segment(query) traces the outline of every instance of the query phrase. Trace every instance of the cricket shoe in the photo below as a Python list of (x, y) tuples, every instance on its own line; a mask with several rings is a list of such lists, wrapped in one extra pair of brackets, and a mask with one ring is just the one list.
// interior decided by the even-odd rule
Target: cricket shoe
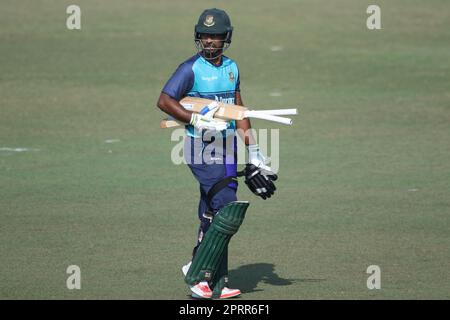
[(209, 299), (212, 298), (213, 293), (209, 287), (208, 283), (205, 281), (203, 281), (193, 286), (190, 286), (190, 290), (193, 292), (192, 295), (193, 298)]
[[(208, 283), (205, 281), (203, 281), (194, 286), (190, 286), (190, 290), (192, 291), (192, 296), (193, 298), (204, 299), (209, 299), (211, 298), (213, 293), (209, 287)], [(189, 263), (183, 266), (182, 268), (182, 272), (185, 277), (187, 274), (192, 262), (189, 262)]]
[(182, 272), (184, 276), (186, 276), (189, 269), (192, 263), (192, 261), (190, 261), (190, 262), (182, 267)]
[(236, 297), (240, 295), (241, 293), (242, 292), (238, 289), (231, 289), (227, 287), (224, 287), (221, 292), (220, 299), (226, 299)]
[[(219, 299), (226, 299), (236, 297), (240, 295), (241, 291), (238, 289), (231, 289), (227, 287), (224, 287), (221, 292)], [(185, 277), (191, 265), (192, 261), (190, 261), (190, 262), (182, 267), (182, 272)], [(197, 294), (196, 293), (192, 288), (190, 289), (194, 292), (192, 294), (192, 298), (198, 298), (196, 299), (206, 298), (202, 296)]]
[[(241, 293), (242, 292), (238, 289), (232, 289), (225, 287), (224, 287), (221, 292), (219, 299), (227, 299), (236, 297), (240, 295)], [(201, 299), (202, 297), (194, 293), (191, 294), (192, 298)]]

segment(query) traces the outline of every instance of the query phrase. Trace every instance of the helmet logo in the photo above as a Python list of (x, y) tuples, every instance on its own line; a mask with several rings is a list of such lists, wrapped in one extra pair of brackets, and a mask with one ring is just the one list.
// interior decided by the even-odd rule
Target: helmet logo
[(213, 15), (207, 15), (204, 22), (204, 25), (208, 27), (211, 27), (215, 25), (215, 23)]

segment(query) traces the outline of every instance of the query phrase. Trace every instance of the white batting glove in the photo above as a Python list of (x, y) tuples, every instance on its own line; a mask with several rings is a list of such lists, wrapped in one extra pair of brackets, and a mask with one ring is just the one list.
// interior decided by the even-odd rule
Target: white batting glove
[(198, 130), (202, 130), (207, 129), (205, 130), (220, 131), (224, 130), (228, 127), (226, 122), (214, 119), (213, 117), (215, 113), (219, 107), (218, 103), (215, 101), (208, 105), (203, 108), (200, 113), (192, 113), (190, 123), (192, 125)]
[(249, 163), (250, 163), (263, 170), (267, 171), (268, 174), (272, 173), (272, 169), (267, 165), (270, 161), (271, 160), (264, 156), (260, 150), (258, 143), (253, 145), (251, 145), (247, 146), (248, 153), (249, 157)]

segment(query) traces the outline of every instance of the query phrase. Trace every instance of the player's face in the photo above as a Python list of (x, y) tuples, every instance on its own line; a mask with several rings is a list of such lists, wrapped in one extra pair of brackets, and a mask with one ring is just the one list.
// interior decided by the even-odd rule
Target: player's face
[(206, 58), (210, 58), (211, 59), (217, 57), (221, 54), (224, 45), (225, 35), (217, 34), (219, 35), (213, 34), (201, 34), (200, 37), (202, 44), (203, 48), (203, 52)]

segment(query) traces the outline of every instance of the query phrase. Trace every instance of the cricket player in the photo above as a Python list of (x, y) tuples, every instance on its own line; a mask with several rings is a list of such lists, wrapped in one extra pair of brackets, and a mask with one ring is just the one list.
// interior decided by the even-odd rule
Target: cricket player
[(240, 75), (237, 63), (223, 54), (231, 43), (233, 29), (229, 17), (225, 11), (214, 8), (205, 10), (200, 16), (195, 26), (194, 39), (198, 53), (181, 64), (166, 83), (160, 95), (157, 105), (161, 110), (179, 121), (186, 123), (186, 133), (184, 153), (188, 165), (200, 188), (200, 197), (198, 209), (199, 226), (196, 246), (193, 251), (192, 261), (181, 268), (194, 298), (231, 298), (241, 294), (240, 289), (230, 289), (228, 282), (228, 245), (229, 239), (242, 222), (248, 204), (237, 201), (237, 154), (236, 131), (245, 142), (249, 156), (249, 161), (244, 170), (245, 182), (252, 192), (265, 199), (274, 194), (276, 176), (272, 171), (250, 132), (251, 125), (249, 119), (226, 121), (215, 120), (214, 114), (218, 107), (215, 102), (204, 107), (205, 112), (194, 113), (184, 108), (179, 102), (185, 96), (199, 97), (243, 106), (240, 90)]

